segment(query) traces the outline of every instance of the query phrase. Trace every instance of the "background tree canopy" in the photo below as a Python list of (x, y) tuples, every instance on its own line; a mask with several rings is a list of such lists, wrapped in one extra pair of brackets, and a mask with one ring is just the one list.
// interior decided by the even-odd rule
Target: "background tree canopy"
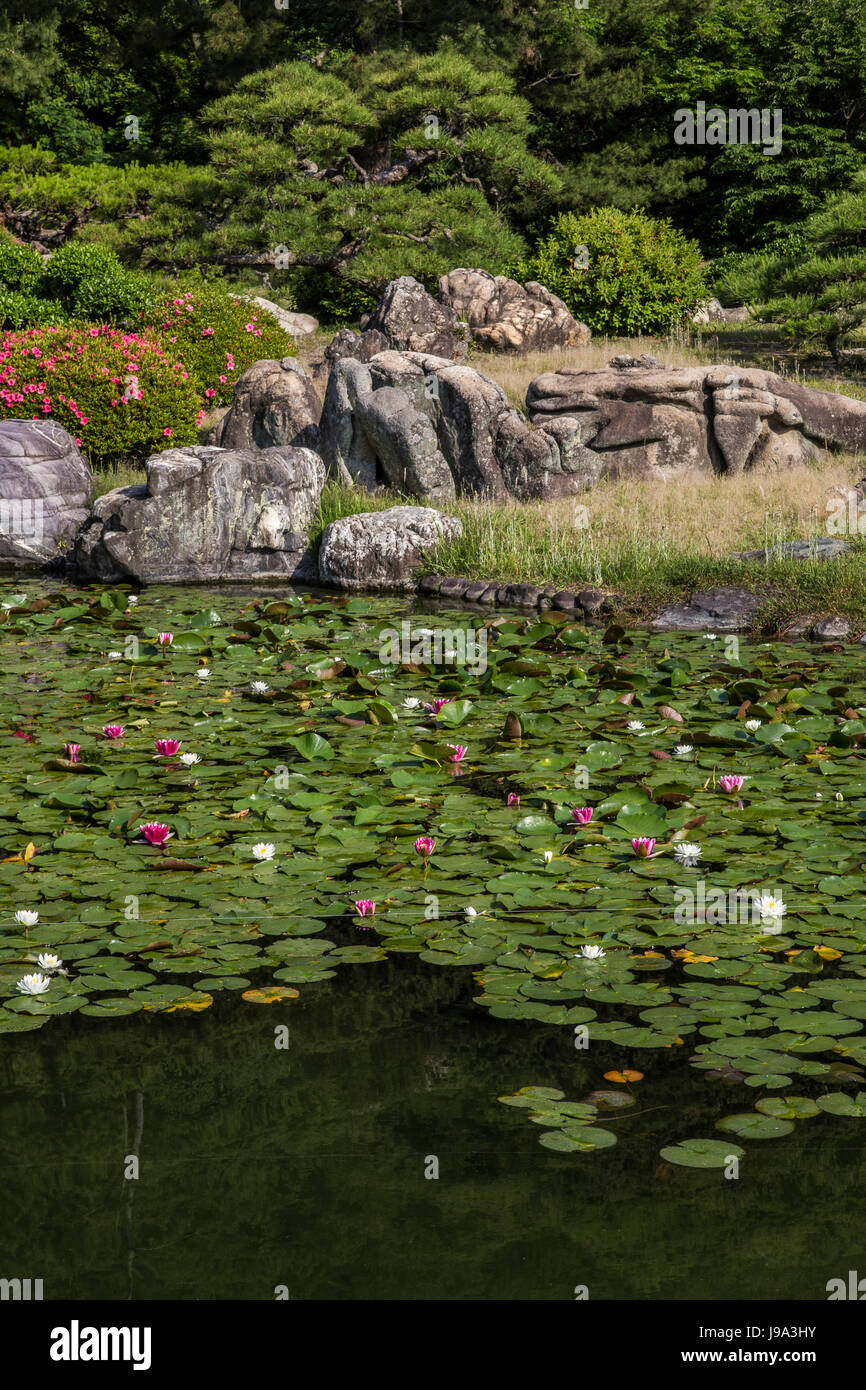
[[(604, 0), (577, 9), (573, 0), (452, 0), (440, 8), (419, 0), (371, 0), (350, 8), (341, 0), (293, 0), (284, 10), (266, 0), (46, 0), (36, 13), (28, 0), (7, 0), (0, 23), (0, 139), (20, 153), (0, 155), (0, 201), (11, 231), (27, 240), (45, 226), (103, 240), (143, 266), (231, 265), (285, 244), (292, 254), (284, 285), (302, 294), (365, 295), (398, 272), (427, 280), (463, 261), (499, 271), (512, 268), (550, 233), (558, 216), (607, 207), (668, 219), (708, 256), (765, 250), (820, 210), (827, 195), (856, 188), (866, 160), (866, 0)], [(785, 139), (777, 157), (748, 145), (676, 145), (674, 111), (700, 102), (725, 109), (781, 110)]]

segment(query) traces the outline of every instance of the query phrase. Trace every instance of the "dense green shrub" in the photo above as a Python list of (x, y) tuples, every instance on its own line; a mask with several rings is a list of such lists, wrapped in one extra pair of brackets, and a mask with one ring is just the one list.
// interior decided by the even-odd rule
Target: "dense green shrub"
[(197, 385), (185, 366), (153, 339), (104, 326), (87, 329), (52, 327), (5, 334), (0, 340), (0, 418), (53, 417), (66, 427), (95, 465), (144, 460), (149, 454), (175, 445), (195, 442), (202, 415)]
[(842, 362), (842, 345), (866, 325), (866, 173), (855, 178), (853, 189), (829, 196), (822, 207), (787, 234), (770, 244), (764, 251), (748, 255), (726, 257), (712, 268), (719, 295), (728, 301), (748, 304), (758, 321), (776, 324), (796, 343), (823, 342), (837, 362)]
[(147, 276), (124, 268), (109, 248), (81, 242), (69, 242), (46, 259), (30, 246), (3, 240), (0, 244), (0, 328), (18, 328), (78, 321), (132, 325), (154, 299), (155, 289)]
[(697, 303), (708, 294), (701, 268), (701, 249), (664, 220), (654, 219), (641, 212), (626, 212), (616, 208), (597, 208), (584, 215), (560, 214), (548, 236), (539, 244), (530, 259), (515, 269), (520, 279), (535, 279), (562, 298), (574, 316), (595, 331), (613, 336), (666, 333), (676, 325), (688, 322)]
[(38, 283), (38, 293), (44, 298), (58, 300), (71, 318), (106, 323), (131, 325), (137, 316), (148, 307), (153, 297), (153, 288), (145, 275), (123, 268), (113, 252), (104, 247), (71, 240), (60, 248), (44, 263), (44, 269)]
[(203, 401), (210, 407), (231, 402), (234, 382), (255, 361), (268, 358), (278, 360), (292, 353), (292, 345), (286, 333), (269, 314), (250, 302), (227, 293), (221, 285), (202, 283), (154, 306), (142, 318), (152, 336), (157, 336), (168, 352), (178, 354), (200, 391)]

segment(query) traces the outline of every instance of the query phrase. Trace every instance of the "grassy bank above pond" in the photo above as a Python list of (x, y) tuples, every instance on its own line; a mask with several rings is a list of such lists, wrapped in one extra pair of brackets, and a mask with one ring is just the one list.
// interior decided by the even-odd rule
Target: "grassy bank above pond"
[[(491, 503), (461, 499), (446, 508), (463, 521), (463, 537), (435, 548), (423, 572), (577, 589), (591, 586), (617, 592), (621, 616), (642, 622), (662, 605), (684, 598), (691, 591), (728, 583), (767, 593), (756, 623), (756, 631), (776, 631), (798, 616), (846, 614), (855, 628), (866, 629), (866, 542), (850, 536), (851, 553), (829, 561), (772, 559), (768, 563), (730, 559), (731, 552), (772, 546), (827, 533), (824, 497), (831, 483), (853, 481), (855, 470), (840, 463), (823, 470), (802, 469), (788, 474), (746, 475), (729, 479), (697, 475), (684, 486), (634, 480), (601, 485), (581, 498), (544, 504)], [(393, 494), (375, 496), (331, 483), (324, 488), (319, 529), (338, 517), (412, 501)]]

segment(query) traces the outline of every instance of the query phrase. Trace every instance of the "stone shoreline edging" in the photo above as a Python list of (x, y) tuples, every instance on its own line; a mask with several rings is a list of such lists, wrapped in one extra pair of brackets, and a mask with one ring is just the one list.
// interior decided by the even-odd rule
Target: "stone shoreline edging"
[(416, 591), (421, 597), (440, 597), (483, 606), (504, 606), (545, 610), (552, 608), (565, 612), (580, 611), (589, 616), (600, 614), (604, 616), (615, 612), (615, 601), (620, 597), (589, 588), (576, 593), (568, 590), (560, 590), (554, 585), (541, 586), (492, 580), (473, 581), (462, 577), (432, 574), (424, 576), (417, 582)]
[[(578, 591), (558, 590), (555, 585), (542, 586), (493, 580), (474, 581), (459, 576), (433, 574), (422, 576), (414, 590), (420, 598), (439, 598), (481, 607), (510, 607), (546, 611), (552, 608), (567, 613), (578, 613), (587, 618), (615, 617), (622, 595), (590, 588)], [(660, 611), (648, 622), (655, 630), (676, 633), (708, 631), (714, 626), (726, 634), (748, 632), (748, 619), (760, 604), (760, 596), (723, 586), (703, 594), (694, 594), (687, 602)], [(794, 618), (779, 635), (790, 640), (810, 639), (817, 642), (841, 642), (852, 639), (852, 629), (847, 619), (838, 614), (819, 618), (812, 615)], [(739, 610), (737, 616), (724, 615), (725, 600), (731, 596)], [(700, 621), (677, 623), (677, 617), (682, 612), (694, 614)], [(853, 639), (866, 646), (866, 632)]]

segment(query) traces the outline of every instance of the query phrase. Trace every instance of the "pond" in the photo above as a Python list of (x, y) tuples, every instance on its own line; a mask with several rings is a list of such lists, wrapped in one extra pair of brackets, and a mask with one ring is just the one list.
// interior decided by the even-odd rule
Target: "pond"
[(44, 1278), (47, 1298), (536, 1298), (815, 1299), (857, 1263), (866, 1224), (849, 1199), (861, 1177), (866, 1093), (862, 651), (583, 627), (559, 612), (494, 617), (328, 593), (88, 589), (16, 577), (0, 589), (4, 766), (0, 783), (0, 1116), (7, 1201), (0, 1274)]

